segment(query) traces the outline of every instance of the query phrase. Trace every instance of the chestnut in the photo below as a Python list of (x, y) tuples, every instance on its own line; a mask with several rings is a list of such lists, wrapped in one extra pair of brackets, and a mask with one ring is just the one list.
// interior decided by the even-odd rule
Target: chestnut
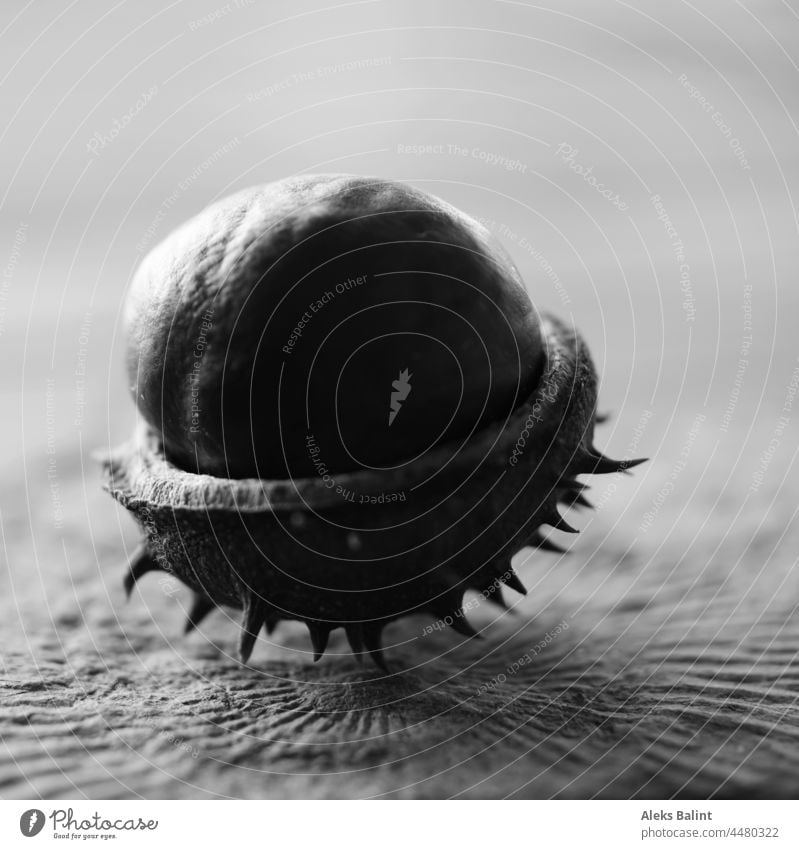
[(147, 536), (126, 577), (127, 590), (150, 569), (169, 570), (194, 590), (195, 602), (186, 628), (192, 629), (218, 604), (244, 609), (240, 656), (247, 661), (260, 628), (271, 631), (282, 618), (304, 621), (319, 659), (332, 629), (343, 626), (354, 652), (368, 651), (382, 666), (381, 633), (386, 624), (413, 612), (430, 611), (464, 634), (474, 633), (462, 613), (462, 597), (469, 588), (502, 605), (501, 584), (525, 592), (509, 561), (523, 545), (551, 546), (538, 531), (542, 524), (573, 532), (558, 514), (557, 503), (586, 503), (577, 475), (624, 470), (642, 461), (612, 462), (593, 448), (597, 376), (580, 336), (553, 318), (538, 314), (511, 259), (483, 226), (440, 199), (395, 181), (342, 175), (317, 175), (292, 178), (238, 193), (206, 209), (151, 252), (135, 275), (125, 308), (126, 360), (130, 389), (142, 416), (133, 439), (104, 461), (105, 486), (137, 519)]
[[(274, 478), (314, 474), (320, 461), (336, 472), (403, 464), (439, 444), (467, 436), (487, 422), (507, 417), (536, 384), (545, 361), (538, 316), (512, 261), (484, 227), (437, 198), (399, 183), (371, 178), (326, 175), (293, 178), (239, 193), (208, 208), (149, 254), (133, 280), (125, 314), (129, 385), (142, 415), (162, 436), (166, 458), (185, 469), (217, 476)], [(405, 374), (410, 397), (401, 413), (389, 408), (392, 384)], [(311, 433), (323, 459), (314, 463), (305, 440)]]

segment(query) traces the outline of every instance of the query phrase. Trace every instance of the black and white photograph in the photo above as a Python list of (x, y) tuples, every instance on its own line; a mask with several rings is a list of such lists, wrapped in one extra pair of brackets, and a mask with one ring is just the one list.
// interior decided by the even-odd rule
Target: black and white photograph
[[(0, 435), (0, 846), (30, 846), (29, 840), (114, 840), (148, 847), (296, 838), (344, 848), (443, 837), (464, 844), (503, 840), (620, 847), (665, 842), (799, 846), (799, 659), (799, 5), (793, 0), (155, 0), (4, 0), (0, 9)], [(523, 803), (509, 810), (447, 808), (454, 801)]]

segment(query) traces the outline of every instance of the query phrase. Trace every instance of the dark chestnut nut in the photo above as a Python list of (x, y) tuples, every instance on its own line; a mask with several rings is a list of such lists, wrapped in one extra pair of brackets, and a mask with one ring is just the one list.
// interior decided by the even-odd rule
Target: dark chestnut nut
[(611, 462), (593, 448), (597, 376), (581, 338), (552, 318), (538, 316), (511, 261), (483, 226), (441, 200), (393, 181), (337, 175), (297, 177), (238, 194), (209, 208), (150, 253), (135, 278), (126, 307), (127, 365), (131, 388), (143, 418), (133, 439), (105, 460), (106, 487), (142, 525), (147, 538), (130, 568), (126, 588), (153, 568), (170, 571), (195, 590), (190, 629), (218, 604), (244, 610), (240, 656), (246, 661), (261, 626), (270, 631), (280, 619), (302, 620), (309, 628), (316, 658), (322, 655), (331, 629), (343, 627), (355, 652), (369, 651), (382, 666), (381, 632), (388, 623), (413, 612), (430, 611), (464, 634), (473, 633), (461, 611), (464, 592), (471, 588), (502, 604), (502, 584), (525, 591), (509, 560), (523, 545), (553, 546), (538, 531), (543, 523), (572, 532), (558, 513), (557, 503), (586, 503), (577, 475), (624, 470), (641, 461)]
[[(507, 417), (538, 380), (545, 360), (538, 317), (512, 261), (484, 227), (445, 202), (403, 184), (371, 178), (329, 175), (294, 178), (241, 192), (206, 209), (158, 247), (145, 259), (132, 284), (126, 314), (128, 376), (133, 394), (144, 418), (161, 433), (167, 458), (185, 469), (218, 476), (274, 478), (315, 474), (320, 462), (336, 472), (398, 464), (448, 440), (465, 437), (487, 422)], [(394, 380), (410, 395), (400, 414), (389, 406)], [(311, 433), (322, 457), (315, 464), (305, 440)]]

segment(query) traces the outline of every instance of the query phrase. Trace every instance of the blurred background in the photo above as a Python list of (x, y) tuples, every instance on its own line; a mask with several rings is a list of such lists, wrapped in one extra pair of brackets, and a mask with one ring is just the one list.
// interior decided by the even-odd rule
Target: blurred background
[(731, 573), (746, 569), (741, 592), (757, 592), (753, 581), (779, 559), (781, 578), (762, 585), (764, 601), (790, 591), (796, 546), (799, 350), (798, 220), (799, 158), (799, 11), (781, 0), (700, 0), (675, 3), (568, 0), (560, 2), (385, 0), (333, 2), (247, 0), (4, 2), (0, 24), (0, 193), (0, 389), (2, 393), (0, 511), (8, 568), (0, 576), (8, 607), (2, 644), (25, 647), (38, 626), (55, 622), (101, 574), (111, 579), (103, 605), (117, 607), (124, 550), (139, 536), (126, 515), (101, 491), (91, 453), (127, 439), (136, 418), (123, 375), (118, 317), (132, 274), (145, 253), (183, 221), (217, 198), (247, 186), (303, 172), (339, 171), (401, 179), (440, 196), (488, 224), (515, 259), (537, 307), (574, 323), (586, 337), (602, 377), (600, 407), (613, 415), (598, 432), (597, 445), (611, 455), (651, 457), (633, 476), (599, 480), (593, 490), (599, 511), (580, 518), (584, 561), (609, 538), (621, 539), (639, 574), (664, 553), (676, 564), (726, 558)]

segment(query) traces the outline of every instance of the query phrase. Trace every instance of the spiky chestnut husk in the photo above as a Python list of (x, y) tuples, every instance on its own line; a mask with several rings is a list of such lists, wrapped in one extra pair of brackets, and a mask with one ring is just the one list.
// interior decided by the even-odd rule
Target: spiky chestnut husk
[[(559, 515), (558, 504), (588, 506), (578, 475), (626, 471), (643, 460), (614, 461), (593, 448), (597, 387), (596, 374), (585, 344), (577, 334), (554, 318), (543, 316), (542, 326), (548, 360), (537, 387), (508, 420), (488, 425), (464, 444), (447, 444), (392, 472), (363, 471), (337, 476), (332, 487), (320, 477), (291, 480), (226, 479), (185, 472), (166, 461), (158, 436), (145, 426), (104, 461), (105, 488), (134, 515), (147, 536), (134, 558), (124, 584), (129, 594), (139, 577), (152, 570), (166, 570), (187, 584), (196, 594), (186, 628), (191, 631), (218, 604), (243, 610), (239, 655), (246, 663), (261, 628), (271, 632), (280, 620), (301, 620), (308, 626), (316, 660), (323, 655), (331, 630), (342, 627), (355, 654), (366, 652), (384, 669), (380, 635), (387, 624), (409, 614), (428, 610), (464, 635), (475, 634), (461, 610), (465, 591), (472, 589), (501, 604), (501, 584), (525, 594), (525, 588), (511, 566), (511, 557), (525, 546), (558, 549), (540, 533), (544, 524), (569, 533), (577, 532)], [(390, 498), (401, 492), (406, 500)]]

